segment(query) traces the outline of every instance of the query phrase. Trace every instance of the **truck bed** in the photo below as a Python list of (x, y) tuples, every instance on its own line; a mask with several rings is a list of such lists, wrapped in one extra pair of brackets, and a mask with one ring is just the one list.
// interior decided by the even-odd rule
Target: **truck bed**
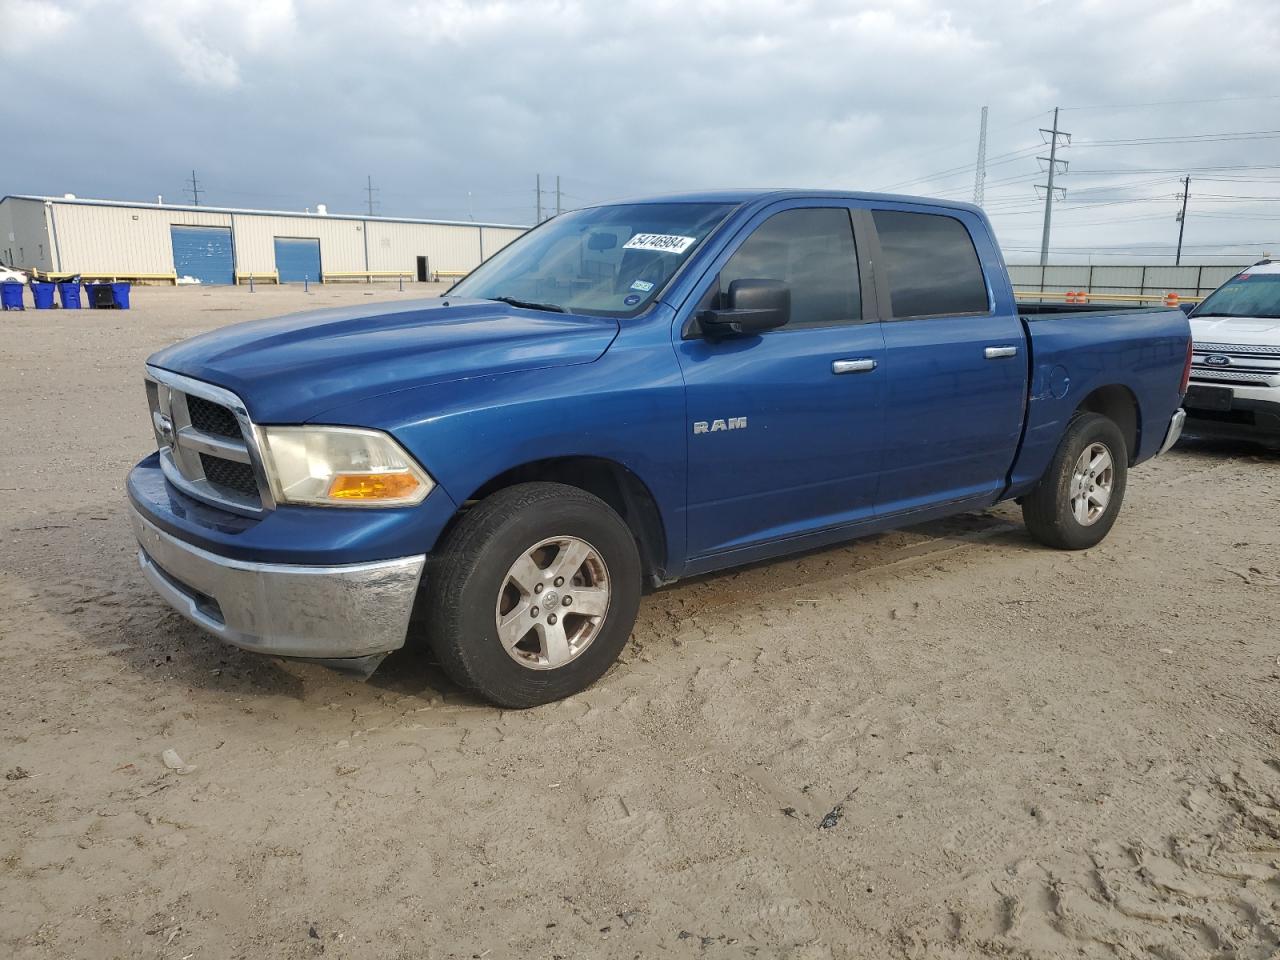
[(1161, 304), (1140, 304), (1095, 302), (1079, 304), (1057, 303), (1021, 303), (1017, 304), (1019, 315), (1029, 321), (1054, 318), (1066, 315), (1077, 316), (1092, 314), (1102, 315), (1133, 314), (1148, 312), (1162, 312), (1175, 309)]

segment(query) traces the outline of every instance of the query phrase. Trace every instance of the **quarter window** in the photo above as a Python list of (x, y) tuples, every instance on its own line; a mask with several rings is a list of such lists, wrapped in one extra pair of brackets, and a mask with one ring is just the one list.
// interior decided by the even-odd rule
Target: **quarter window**
[(765, 221), (745, 240), (721, 271), (719, 284), (720, 302), (725, 305), (730, 284), (737, 279), (766, 279), (782, 281), (790, 285), (792, 306), (789, 327), (854, 322), (861, 320), (861, 303), (858, 271), (851, 219), (847, 210), (842, 208), (804, 208), (784, 211)]
[(986, 313), (990, 309), (986, 286), (978, 256), (968, 231), (961, 221), (950, 216), (881, 210), (873, 213), (881, 248), (883, 273), (887, 274), (894, 317), (904, 318)]

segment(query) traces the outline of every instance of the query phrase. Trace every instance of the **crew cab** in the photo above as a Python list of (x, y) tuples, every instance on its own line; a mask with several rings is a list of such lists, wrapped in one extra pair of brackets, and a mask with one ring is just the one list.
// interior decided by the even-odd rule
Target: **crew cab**
[(629, 640), (643, 588), (1017, 499), (1032, 537), (1054, 548), (1085, 549), (1101, 541), (1118, 517), (1130, 468), (1166, 450), (1179, 436), (1190, 353), (1188, 320), (1179, 309), (1019, 306), (988, 220), (976, 206), (884, 195), (801, 191), (736, 191), (633, 200), (566, 212), (526, 233), (437, 299), (322, 310), (227, 327), (159, 351), (146, 362), (146, 385), (158, 449), (134, 468), (127, 483), (141, 567), (161, 596), (206, 631), (246, 649), (367, 673), (408, 638), (425, 640), (457, 683), (502, 706), (527, 707), (573, 694), (601, 677)]
[(1210, 435), (1280, 444), (1280, 261), (1262, 260), (1232, 277), (1189, 313), (1195, 349), (1190, 384), (1184, 404), (1189, 431)]

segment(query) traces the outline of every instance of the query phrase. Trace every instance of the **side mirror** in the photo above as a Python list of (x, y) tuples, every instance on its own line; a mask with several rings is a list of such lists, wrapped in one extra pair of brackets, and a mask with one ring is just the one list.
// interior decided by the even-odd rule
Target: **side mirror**
[(1198, 304), (1187, 302), (1179, 304), (1179, 306), (1183, 313), (1189, 316)]
[(727, 295), (727, 309), (706, 310), (697, 317), (704, 335), (716, 339), (753, 336), (789, 323), (791, 310), (791, 294), (789, 286), (785, 282), (766, 279), (739, 279), (731, 282)]

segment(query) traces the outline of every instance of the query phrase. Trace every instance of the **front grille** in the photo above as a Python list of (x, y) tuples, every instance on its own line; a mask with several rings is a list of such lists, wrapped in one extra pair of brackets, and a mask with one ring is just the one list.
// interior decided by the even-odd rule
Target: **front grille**
[(149, 367), (148, 395), (159, 445), (160, 463), (168, 482), (186, 494), (235, 513), (254, 515), (274, 506), (264, 480), (254, 466), (257, 451), (255, 432), (240, 425), (248, 419), (243, 403), (234, 394), (217, 386)]
[(257, 480), (250, 465), (213, 456), (200, 452), (199, 458), (205, 477), (211, 484), (235, 491), (243, 496), (255, 498), (259, 495)]
[(1212, 381), (1224, 383), (1256, 384), (1269, 385), (1271, 381), (1280, 375), (1280, 371), (1273, 373), (1255, 373), (1219, 368), (1210, 368), (1195, 366), (1192, 371), (1191, 377), (1192, 381)]
[(188, 394), (186, 398), (191, 425), (202, 432), (230, 439), (242, 439), (241, 427), (234, 414), (226, 407), (204, 398)]
[(1258, 355), (1280, 359), (1280, 348), (1273, 345), (1229, 344), (1196, 342), (1194, 348), (1196, 353)]

